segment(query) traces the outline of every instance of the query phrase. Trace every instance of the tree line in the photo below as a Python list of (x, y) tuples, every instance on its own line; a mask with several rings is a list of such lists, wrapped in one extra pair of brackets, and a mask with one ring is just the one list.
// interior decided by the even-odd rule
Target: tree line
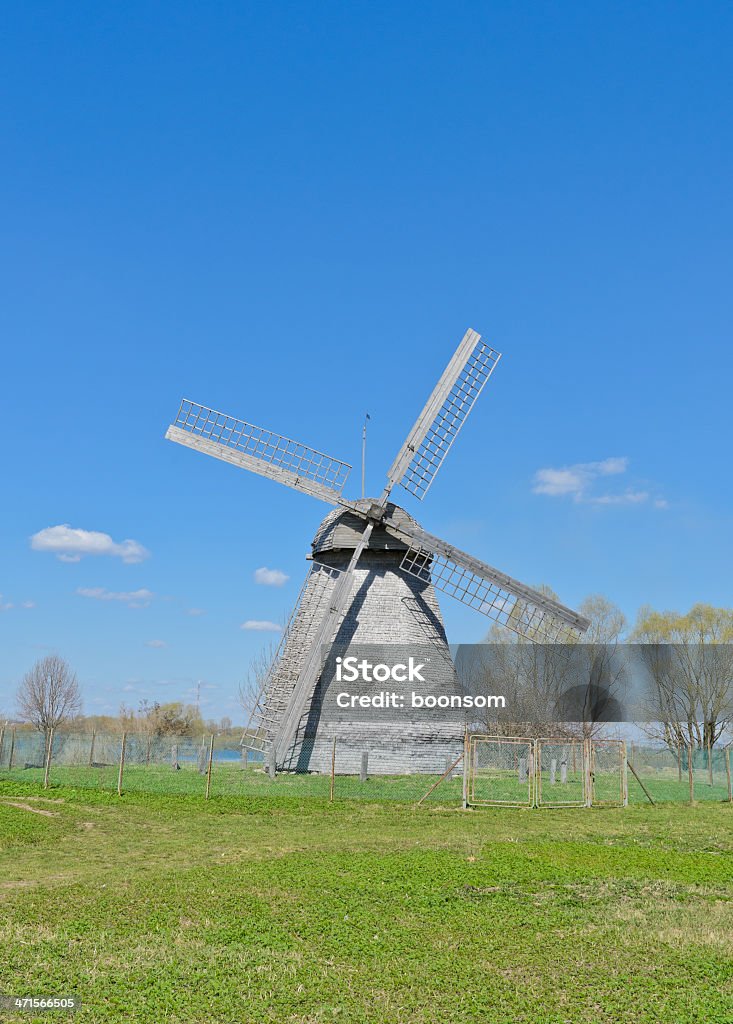
[[(537, 646), (524, 640), (511, 630), (511, 615), (506, 626), (493, 625), (486, 637), (487, 652), (473, 671), (484, 673), (507, 696), (513, 720), (482, 723), (484, 727), (518, 735), (538, 735), (552, 725), (555, 735), (586, 736), (602, 731), (604, 721), (625, 721), (620, 710), (630, 664), (644, 681), (643, 689), (632, 695), (630, 721), (636, 712), (641, 727), (650, 738), (663, 741), (672, 751), (684, 747), (710, 749), (717, 743), (730, 743), (733, 723), (733, 609), (698, 603), (685, 613), (642, 607), (633, 626), (629, 626), (621, 609), (602, 595), (592, 595), (583, 601), (578, 609), (590, 622), (590, 627), (568, 655), (562, 645)], [(633, 658), (620, 659), (616, 654), (621, 645), (633, 645)], [(563, 716), (552, 722), (552, 708), (559, 710)], [(548, 587), (542, 589), (547, 596), (558, 599)], [(523, 614), (519, 607), (511, 614)]]
[(84, 732), (134, 733), (155, 738), (167, 736), (192, 737), (213, 733), (220, 735), (232, 734), (239, 738), (241, 731), (227, 715), (217, 720), (203, 718), (197, 706), (178, 701), (163, 703), (141, 700), (136, 710), (122, 703), (117, 715), (83, 715), (81, 693), (77, 677), (69, 664), (56, 653), (38, 660), (22, 680), (16, 695), (17, 719), (29, 728), (41, 732), (47, 742), (50, 733), (64, 727)]
[[(590, 595), (578, 609), (590, 622), (590, 629), (577, 643), (583, 657), (574, 659), (587, 679), (585, 701), (595, 688), (611, 700), (619, 682), (612, 652), (623, 643), (638, 644), (651, 685), (646, 695), (644, 714), (649, 734), (675, 749), (682, 745), (703, 749), (728, 740), (733, 726), (733, 609), (698, 603), (685, 613), (641, 607), (634, 625), (630, 627), (621, 609), (602, 595)], [(82, 715), (82, 696), (76, 675), (64, 659), (55, 654), (40, 659), (22, 679), (16, 697), (18, 719), (47, 736), (64, 725), (85, 731), (132, 732), (152, 737), (171, 735), (192, 737), (206, 733), (240, 735), (230, 718), (204, 719), (197, 706), (178, 701), (164, 703), (141, 701), (136, 710), (122, 704), (117, 716)], [(558, 702), (566, 694), (565, 661), (547, 654), (547, 649), (528, 643), (511, 630), (511, 614), (507, 626), (493, 625), (485, 638), (486, 655), (477, 670), (488, 674), (494, 688), (508, 697), (513, 716), (512, 722), (484, 721), (483, 726), (530, 736), (537, 731), (538, 712), (550, 701)], [(272, 648), (254, 658), (239, 691), (239, 701), (246, 716), (252, 711), (267, 679), (273, 655)], [(594, 732), (597, 725), (593, 715), (579, 715), (575, 724), (571, 705), (563, 716), (571, 734)], [(558, 599), (548, 586), (539, 588), (548, 596)]]

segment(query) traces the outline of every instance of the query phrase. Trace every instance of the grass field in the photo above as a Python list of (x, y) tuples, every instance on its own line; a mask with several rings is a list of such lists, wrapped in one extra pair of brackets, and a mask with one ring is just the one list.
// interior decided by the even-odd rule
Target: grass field
[[(244, 771), (238, 763), (214, 763), (210, 793), (215, 796), (249, 797), (273, 796), (314, 797), (321, 799), (329, 796), (330, 780), (326, 774), (279, 774), (272, 781), (260, 766), (252, 765)], [(363, 784), (358, 777), (337, 774), (335, 780), (335, 799), (417, 802), (441, 776), (426, 775), (371, 775)], [(193, 763), (184, 763), (179, 771), (172, 771), (170, 764), (144, 764), (126, 763), (123, 777), (123, 792), (134, 793), (204, 796), (207, 781)], [(519, 784), (517, 772), (478, 770), (472, 790), (476, 802), (503, 801), (525, 804), (530, 801), (527, 781)], [(103, 767), (52, 764), (49, 777), (54, 785), (117, 792), (118, 765), (110, 764)], [(678, 782), (676, 770), (643, 774), (643, 780), (655, 800), (689, 802), (689, 788), (686, 776)], [(550, 785), (548, 772), (543, 772), (542, 798), (545, 803), (583, 803), (582, 771), (569, 771), (566, 785)], [(724, 775), (718, 771), (710, 787), (706, 771), (696, 771), (695, 797), (698, 802), (719, 802), (727, 799), (727, 783)], [(460, 767), (452, 777), (442, 782), (429, 801), (459, 806), (462, 796), (462, 776)], [(594, 795), (596, 801), (618, 802), (620, 798), (619, 777), (617, 773), (596, 773)], [(0, 782), (43, 783), (43, 768), (28, 768), (18, 765), (11, 770), (0, 768)], [(648, 798), (629, 772), (628, 793), (630, 803), (646, 803)]]
[[(277, 797), (215, 798), (129, 794), (121, 799), (107, 793), (4, 782), (0, 784), (0, 993), (78, 996), (83, 1003), (78, 1022), (293, 1022), (552, 1024), (626, 1022), (721, 1024), (733, 1021), (733, 811), (724, 804), (546, 811), (491, 809), (463, 812), (450, 808)], [(17, 1021), (70, 1019), (63, 1013), (8, 1016)]]

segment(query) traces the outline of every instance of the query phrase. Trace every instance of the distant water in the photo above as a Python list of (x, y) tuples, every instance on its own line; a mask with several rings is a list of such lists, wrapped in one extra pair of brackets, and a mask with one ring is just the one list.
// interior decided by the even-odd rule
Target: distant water
[[(241, 748), (223, 748), (218, 750), (214, 749), (214, 761), (227, 762), (240, 761), (242, 754)], [(248, 759), (250, 763), (256, 761), (261, 762), (264, 760), (262, 752), (257, 752), (249, 751)]]

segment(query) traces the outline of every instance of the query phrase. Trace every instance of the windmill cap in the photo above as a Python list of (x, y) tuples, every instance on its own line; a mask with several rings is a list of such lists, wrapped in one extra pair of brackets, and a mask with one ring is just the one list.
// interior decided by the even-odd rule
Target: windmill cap
[[(365, 529), (366, 521), (348, 510), (342, 509), (335, 509), (326, 516), (319, 527), (312, 543), (313, 555), (336, 550), (353, 550), (357, 545)], [(403, 551), (407, 550), (407, 544), (389, 534), (383, 527), (376, 525), (367, 546), (371, 550), (386, 550)], [(418, 527), (417, 521), (403, 509), (389, 502), (385, 510), (395, 526)], [(365, 510), (377, 499), (364, 499), (357, 504), (364, 505)]]

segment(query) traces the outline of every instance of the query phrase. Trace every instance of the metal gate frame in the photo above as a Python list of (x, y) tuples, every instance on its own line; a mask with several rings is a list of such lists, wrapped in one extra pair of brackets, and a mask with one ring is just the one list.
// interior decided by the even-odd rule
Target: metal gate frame
[[(543, 737), (535, 740), (535, 800), (533, 806), (538, 807), (552, 807), (557, 808), (590, 806), (589, 795), (591, 791), (588, 769), (589, 763), (588, 746), (589, 740), (572, 739), (552, 737)], [(556, 746), (577, 748), (579, 753), (582, 784), (582, 789), (579, 797), (565, 800), (551, 796), (543, 799), (542, 786), (543, 769), (542, 764), (543, 748)]]
[[(628, 805), (627, 753), (625, 740), (595, 740), (591, 739), (589, 743), (590, 749), (590, 800), (589, 805), (602, 806), (620, 806), (624, 807)], [(619, 791), (618, 800), (597, 798), (596, 793), (596, 754), (600, 748), (618, 748)]]
[[(510, 737), (481, 734), (466, 735), (464, 763), (464, 787), (463, 806), (487, 806), (567, 808), (599, 806), (628, 806), (626, 743), (622, 740)], [(477, 746), (486, 743), (497, 743), (508, 746), (521, 746), (528, 749), (527, 800), (482, 799), (476, 796)], [(580, 749), (582, 777), (582, 796), (574, 800), (542, 799), (542, 760), (543, 746), (566, 746), (574, 745)], [(597, 799), (595, 781), (596, 753), (599, 748), (618, 749), (619, 791), (618, 799)]]
[[(464, 760), (464, 765), (467, 769), (467, 784), (465, 788), (465, 804), (471, 806), (499, 806), (530, 807), (534, 806), (535, 774), (534, 770), (535, 756), (535, 742), (532, 738), (512, 737), (498, 737), (480, 734), (474, 734), (467, 737), (467, 756)], [(499, 742), (508, 746), (522, 746), (528, 748), (530, 761), (527, 772), (527, 800), (484, 800), (476, 798), (475, 793), (476, 769), (476, 747), (479, 742), (483, 743), (494, 742)]]

